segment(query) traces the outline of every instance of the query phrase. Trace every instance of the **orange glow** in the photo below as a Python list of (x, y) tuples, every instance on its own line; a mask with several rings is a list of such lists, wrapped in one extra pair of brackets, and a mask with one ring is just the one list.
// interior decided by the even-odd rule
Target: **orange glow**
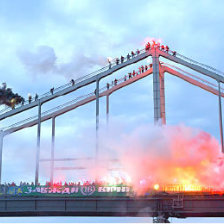
[(109, 185), (118, 185), (122, 183), (124, 184), (131, 185), (131, 180), (130, 176), (125, 173), (118, 172), (118, 173), (111, 175), (113, 174), (109, 173), (107, 175), (102, 178), (101, 179), (102, 182)]
[(162, 39), (161, 38), (147, 37), (143, 40), (142, 45), (145, 46), (149, 41), (150, 44), (157, 43), (161, 44), (162, 43)]
[(158, 192), (159, 188), (159, 184), (155, 184), (153, 187), (155, 191), (156, 189)]
[(192, 184), (171, 184), (169, 185), (165, 185), (162, 190), (166, 192), (199, 192), (203, 191), (204, 188), (200, 185)]

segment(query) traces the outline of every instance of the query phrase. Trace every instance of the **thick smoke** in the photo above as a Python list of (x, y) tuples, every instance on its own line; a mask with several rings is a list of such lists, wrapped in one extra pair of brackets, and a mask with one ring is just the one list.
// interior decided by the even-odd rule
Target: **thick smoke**
[[(99, 157), (98, 163), (88, 161), (79, 163), (74, 162), (74, 166), (79, 166), (86, 167), (85, 180), (93, 180), (97, 177), (99, 180), (107, 182), (110, 184), (125, 183), (133, 186), (136, 192), (140, 194), (144, 193), (156, 184), (162, 186), (171, 184), (194, 185), (224, 189), (224, 162), (221, 156), (220, 146), (217, 140), (209, 134), (201, 130), (191, 128), (184, 125), (170, 126), (156, 126), (148, 124), (144, 125), (132, 130), (127, 131), (126, 127), (121, 127), (121, 121), (117, 126), (100, 128), (99, 139)], [(86, 152), (95, 152), (95, 144), (93, 136), (85, 133), (94, 133), (94, 130), (87, 129), (83, 134), (83, 139), (79, 138), (82, 144), (80, 157), (85, 157), (90, 155)], [(72, 180), (77, 181), (77, 175), (67, 174), (64, 171), (54, 179), (58, 181)], [(88, 145), (85, 139), (88, 138)], [(69, 140), (71, 138), (67, 132)], [(111, 168), (116, 168), (112, 172)], [(115, 158), (119, 161), (114, 161)], [(67, 164), (62, 165), (67, 167)]]
[(3, 105), (11, 106), (13, 109), (16, 104), (22, 103), (24, 102), (24, 98), (17, 93), (13, 93), (11, 88), (7, 88), (6, 82), (5, 84), (4, 82), (0, 88), (0, 105), (5, 104)]
[(100, 150), (102, 154), (109, 152), (118, 158), (125, 172), (129, 177), (133, 186), (139, 192), (144, 191), (150, 186), (154, 186), (154, 184), (158, 184), (162, 185), (167, 184), (196, 184), (204, 186), (210, 186), (224, 188), (224, 165), (221, 157), (220, 146), (217, 140), (209, 134), (203, 131), (194, 129), (183, 125), (175, 126), (164, 126), (162, 127), (149, 125), (145, 125), (138, 128), (127, 134), (122, 131), (111, 132), (107, 135), (103, 134), (100, 139), (106, 139), (101, 144)]
[[(125, 183), (134, 187), (134, 190), (140, 194), (146, 192), (156, 184), (160, 186), (172, 184), (197, 185), (216, 188), (219, 190), (224, 190), (224, 162), (218, 141), (211, 135), (201, 130), (188, 127), (184, 125), (170, 126), (163, 126), (161, 127), (148, 124), (142, 125), (134, 129), (128, 129), (126, 125), (122, 126), (122, 122), (112, 122), (113, 126), (107, 127), (100, 127), (99, 137), (98, 162), (92, 161), (75, 161), (68, 164), (68, 162), (62, 162), (56, 166), (71, 167), (84, 167), (88, 169), (84, 171), (80, 170), (76, 171), (63, 171), (55, 173), (55, 181), (66, 181), (93, 180), (97, 178), (110, 184)], [(57, 150), (57, 158), (62, 158), (71, 156), (75, 158), (91, 157), (95, 155), (95, 134), (94, 129), (89, 128), (80, 132), (79, 143), (74, 144), (74, 132), (69, 131), (63, 132), (63, 136), (55, 136), (59, 142), (62, 137), (64, 146), (63, 150)], [(44, 177), (48, 180), (49, 176), (49, 166), (42, 165)], [(45, 148), (50, 147), (41, 143), (41, 152), (45, 153)], [(49, 157), (46, 151), (46, 155), (42, 155), (44, 159)], [(111, 172), (110, 168), (117, 168)], [(111, 160), (116, 158), (118, 161)]]
[(30, 51), (24, 50), (17, 53), (21, 61), (24, 65), (26, 69), (30, 72), (34, 74), (45, 74), (49, 73), (62, 75), (70, 78), (71, 77), (76, 78), (88, 74), (96, 66), (105, 66), (107, 59), (100, 56), (96, 54), (98, 53), (88, 55), (84, 54), (81, 50), (74, 53), (72, 58), (70, 62), (66, 63), (58, 63), (56, 54), (53, 48), (48, 46), (39, 46), (34, 53)]

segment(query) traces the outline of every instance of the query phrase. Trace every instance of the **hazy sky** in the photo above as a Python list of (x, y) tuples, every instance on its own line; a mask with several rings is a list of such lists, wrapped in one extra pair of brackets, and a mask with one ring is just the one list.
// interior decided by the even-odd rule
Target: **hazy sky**
[[(47, 92), (50, 88), (62, 85), (70, 81), (70, 79), (80, 77), (105, 65), (108, 56), (113, 57), (124, 55), (133, 50), (143, 47), (144, 40), (149, 37), (160, 39), (173, 50), (198, 61), (212, 66), (224, 72), (224, 44), (223, 46), (224, 32), (223, 28), (224, 20), (224, 2), (220, 0), (185, 0), (181, 1), (171, 0), (164, 1), (160, 0), (113, 0), (109, 1), (101, 0), (0, 0), (0, 66), (1, 82), (6, 82), (8, 86), (26, 98), (28, 93), (34, 94)], [(167, 125), (183, 124), (207, 131), (219, 140), (218, 107), (218, 101), (217, 97), (168, 74), (165, 73)], [(144, 124), (153, 124), (153, 107), (152, 76), (138, 82), (111, 95), (110, 105), (111, 125), (114, 129), (118, 128), (127, 133)], [(72, 155), (87, 154), (92, 152), (85, 152), (85, 148), (91, 148), (89, 141), (95, 136), (95, 104), (91, 103), (65, 115), (56, 120), (57, 127), (56, 132), (57, 140), (56, 149), (59, 156), (69, 157), (72, 149)], [(3, 156), (3, 181), (33, 181), (34, 175), (34, 163), (36, 139), (36, 126), (11, 135), (5, 138)], [(50, 154), (51, 121), (43, 123), (41, 156), (47, 158)], [(43, 110), (72, 99), (76, 96), (94, 91), (95, 86), (91, 86), (72, 95), (57, 100), (43, 107)], [(36, 113), (36, 109), (1, 122), (1, 127), (16, 122)], [(140, 64), (148, 63), (145, 61), (117, 72), (106, 80), (110, 81), (117, 77), (123, 77), (129, 70), (137, 69)], [(100, 121), (103, 126), (105, 119), (105, 99), (101, 99)], [(46, 166), (41, 171), (43, 182), (49, 173), (45, 173)]]
[[(0, 62), (1, 81), (26, 98), (28, 93), (34, 94), (47, 92), (50, 88), (62, 85), (70, 81), (70, 79), (80, 77), (105, 65), (108, 56), (115, 57), (126, 54), (132, 50), (143, 47), (144, 40), (150, 37), (161, 39), (163, 43), (169, 45), (170, 49), (201, 62), (223, 70), (224, 47), (222, 43), (224, 32), (222, 28), (224, 17), (222, 10), (224, 6), (223, 1), (171, 1), (148, 1), (144, 0), (136, 1), (120, 1), (56, 0), (0, 0), (0, 43), (1, 47)], [(186, 125), (205, 130), (219, 139), (218, 108), (218, 97), (165, 73), (167, 124), (174, 125), (182, 123)], [(114, 128), (120, 125), (127, 131), (134, 129), (142, 124), (153, 123), (153, 107), (152, 76), (138, 82), (111, 95), (110, 113)], [(60, 117), (56, 121), (57, 148), (82, 148), (84, 138), (88, 139), (94, 137), (95, 105), (92, 103)], [(14, 134), (5, 138), (3, 157), (7, 168), (3, 168), (3, 178), (12, 180), (17, 171), (16, 167), (22, 164), (24, 160), (11, 162), (11, 157), (16, 153), (21, 154), (21, 158), (27, 155), (34, 157), (35, 153), (31, 148), (35, 148), (36, 140), (36, 126)], [(51, 128), (51, 121), (43, 123), (42, 134), (42, 147), (47, 150), (42, 150), (44, 157), (49, 156)], [(65, 102), (77, 96), (93, 91), (95, 87), (93, 86), (79, 91), (71, 96), (67, 96), (43, 106), (43, 110)], [(2, 127), (26, 118), (32, 114), (36, 114), (36, 108), (31, 112), (27, 112), (1, 122)], [(145, 61), (117, 72), (106, 80), (112, 81), (115, 77), (123, 77), (127, 72), (137, 68), (141, 64), (148, 63)], [(102, 98), (100, 112), (101, 125), (105, 119), (105, 99)], [(32, 175), (33, 169), (28, 169), (30, 173), (24, 176), (24, 180)], [(85, 137), (86, 130), (90, 136)], [(105, 80), (100, 85), (105, 86)], [(30, 162), (32, 167), (34, 168), (34, 163)], [(24, 175), (23, 168), (20, 172)]]

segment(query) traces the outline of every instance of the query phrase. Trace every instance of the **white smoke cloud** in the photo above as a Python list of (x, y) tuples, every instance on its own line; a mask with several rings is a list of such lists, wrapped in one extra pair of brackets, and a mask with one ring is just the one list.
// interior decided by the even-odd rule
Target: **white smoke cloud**
[(41, 75), (50, 74), (55, 74), (62, 75), (66, 77), (71, 77), (75, 78), (86, 75), (96, 67), (99, 66), (101, 67), (105, 65), (107, 61), (106, 57), (103, 57), (96, 54), (91, 54), (87, 55), (80, 51), (74, 53), (70, 61), (66, 63), (58, 63), (58, 58), (53, 48), (49, 46), (39, 46), (34, 52), (27, 50), (21, 50), (18, 52), (18, 56), (21, 61), (29, 73), (36, 74), (43, 74)]

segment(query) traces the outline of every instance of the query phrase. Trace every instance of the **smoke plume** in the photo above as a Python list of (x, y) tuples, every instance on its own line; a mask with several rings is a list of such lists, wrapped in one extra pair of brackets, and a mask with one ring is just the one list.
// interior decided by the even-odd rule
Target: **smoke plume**
[(81, 50), (74, 53), (72, 58), (70, 62), (66, 63), (58, 63), (58, 58), (53, 48), (48, 46), (39, 46), (34, 53), (28, 50), (23, 50), (18, 52), (18, 55), (21, 61), (24, 65), (26, 69), (30, 72), (34, 74), (40, 74), (44, 75), (49, 73), (62, 75), (66, 77), (71, 77), (75, 78), (86, 75), (92, 70), (93, 70), (95, 66), (104, 66), (107, 62), (106, 58), (97, 55), (97, 52), (88, 55), (83, 53)]
[(149, 186), (153, 186), (156, 184), (199, 184), (205, 186), (219, 186), (220, 188), (224, 188), (224, 166), (220, 151), (220, 146), (217, 140), (209, 134), (201, 130), (194, 129), (183, 125), (175, 126), (160, 126), (144, 125), (146, 126), (139, 127), (128, 134), (121, 131), (111, 132), (106, 135), (102, 133), (101, 139), (105, 139), (101, 144), (100, 150), (102, 154), (106, 152), (110, 152), (119, 159), (120, 163), (123, 168), (125, 173), (129, 176), (131, 183), (135, 188), (138, 191), (144, 192)]
[(24, 102), (24, 98), (17, 93), (13, 93), (11, 88), (7, 88), (6, 82), (5, 84), (4, 82), (0, 88), (0, 105), (4, 104), (8, 106), (14, 107), (17, 104)]

